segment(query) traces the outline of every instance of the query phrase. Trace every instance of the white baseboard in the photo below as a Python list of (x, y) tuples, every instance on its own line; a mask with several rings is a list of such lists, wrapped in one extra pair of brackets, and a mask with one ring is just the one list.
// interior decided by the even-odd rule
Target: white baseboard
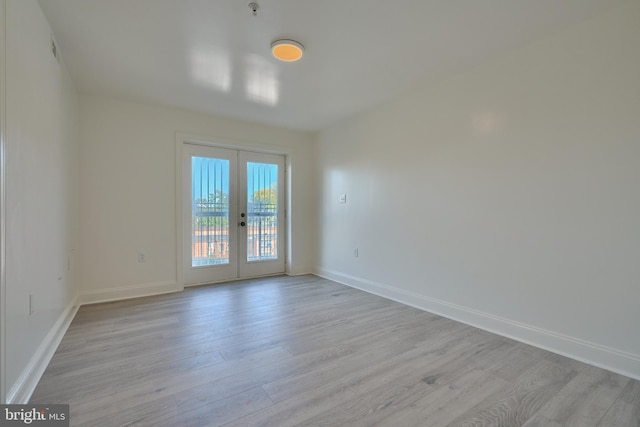
[(287, 276), (300, 276), (305, 275), (314, 274), (314, 269), (309, 267), (304, 267), (302, 268), (296, 268), (286, 272)]
[(632, 354), (578, 338), (547, 330), (470, 308), (450, 303), (394, 287), (330, 270), (318, 267), (315, 274), (321, 277), (429, 312), (534, 346), (632, 378), (640, 380), (640, 355)]
[(76, 297), (65, 309), (41, 343), (14, 385), (8, 393), (6, 399), (8, 404), (27, 404), (56, 350), (79, 308), (78, 298)]
[(185, 289), (183, 286), (175, 282), (160, 282), (154, 283), (129, 286), (125, 286), (94, 291), (84, 292), (80, 294), (80, 304), (83, 305), (115, 301), (133, 298), (150, 296), (168, 293), (179, 292)]

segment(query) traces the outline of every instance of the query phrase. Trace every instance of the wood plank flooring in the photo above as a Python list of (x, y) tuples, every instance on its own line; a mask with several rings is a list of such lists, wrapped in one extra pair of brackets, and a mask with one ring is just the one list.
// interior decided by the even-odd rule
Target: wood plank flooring
[(421, 426), (581, 426), (640, 426), (640, 382), (313, 276), (267, 278), (193, 288), (180, 293), (81, 307), (33, 395), (32, 403), (70, 403), (72, 426), (389, 426), (398, 427)]

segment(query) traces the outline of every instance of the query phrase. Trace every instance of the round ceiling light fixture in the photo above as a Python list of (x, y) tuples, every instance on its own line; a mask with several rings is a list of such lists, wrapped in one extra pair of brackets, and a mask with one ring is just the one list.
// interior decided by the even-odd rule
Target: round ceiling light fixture
[(271, 45), (271, 51), (274, 57), (282, 61), (287, 62), (294, 62), (299, 60), (302, 58), (304, 51), (304, 46), (300, 43), (296, 41), (288, 39), (282, 39), (274, 41)]

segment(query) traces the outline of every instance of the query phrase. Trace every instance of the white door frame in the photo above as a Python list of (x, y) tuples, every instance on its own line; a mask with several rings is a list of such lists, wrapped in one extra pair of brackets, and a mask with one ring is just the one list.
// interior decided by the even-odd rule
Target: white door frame
[(289, 214), (291, 206), (291, 172), (291, 165), (295, 156), (295, 148), (265, 143), (206, 136), (177, 132), (175, 143), (176, 197), (176, 281), (179, 286), (185, 287), (184, 274), (184, 254), (183, 207), (182, 203), (183, 197), (183, 179), (192, 179), (188, 177), (183, 177), (183, 168), (182, 164), (183, 152), (183, 146), (187, 144), (260, 153), (281, 155), (285, 156), (285, 229), (283, 230), (285, 269), (285, 274), (289, 274), (292, 270), (292, 261), (290, 249), (291, 245), (291, 218)]

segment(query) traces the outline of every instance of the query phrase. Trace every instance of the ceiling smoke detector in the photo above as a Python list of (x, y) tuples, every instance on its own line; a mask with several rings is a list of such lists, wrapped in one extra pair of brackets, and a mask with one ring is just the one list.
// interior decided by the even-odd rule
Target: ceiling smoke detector
[(253, 16), (257, 16), (257, 11), (258, 13), (259, 6), (257, 3), (253, 2), (250, 2), (248, 6), (251, 11), (253, 15)]

